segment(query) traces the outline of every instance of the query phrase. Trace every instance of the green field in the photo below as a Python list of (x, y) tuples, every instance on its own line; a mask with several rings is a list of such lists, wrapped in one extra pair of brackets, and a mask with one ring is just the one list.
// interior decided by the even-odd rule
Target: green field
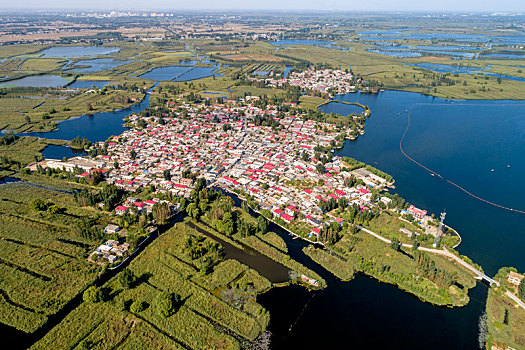
[[(95, 246), (96, 242), (81, 236), (76, 229), (80, 221), (80, 217), (93, 217), (93, 212), (76, 206), (72, 195), (36, 187), (21, 183), (0, 186), (0, 213), (2, 224), (0, 228), (0, 264), (1, 274), (0, 287), (1, 295), (0, 308), (1, 322), (29, 333), (34, 332), (46, 322), (49, 315), (55, 314), (69, 301), (95, 280), (100, 270), (98, 266), (88, 263), (86, 258), (89, 248)], [(33, 208), (32, 203), (36, 199), (41, 199), (46, 202), (50, 202), (62, 209), (60, 213), (53, 214), (48, 211), (40, 211)]]
[(387, 244), (364, 232), (361, 231), (354, 235), (348, 234), (330, 248), (336, 253), (332, 255), (325, 251), (318, 249), (303, 249), (306, 254), (337, 277), (343, 280), (350, 280), (357, 271), (373, 277), (381, 281), (393, 284), (425, 301), (436, 305), (459, 306), (467, 305), (469, 299), (467, 293), (469, 289), (474, 287), (476, 282), (473, 276), (465, 269), (443, 257), (423, 252), (437, 271), (443, 271), (443, 275), (448, 276), (449, 280), (436, 280), (426, 274), (424, 267), (417, 263), (413, 251), (396, 251)]
[(507, 279), (508, 273), (511, 271), (518, 272), (515, 268), (504, 267), (500, 269), (495, 277), (501, 284), (501, 286), (490, 288), (487, 299), (486, 304), (487, 325), (488, 333), (486, 339), (486, 349), (490, 350), (505, 349), (511, 348), (516, 349), (525, 349), (525, 309), (518, 307), (514, 301), (504, 294), (507, 290), (516, 293), (517, 287), (509, 283)]
[[(191, 259), (184, 249), (184, 244), (190, 236), (209, 240), (183, 223), (179, 223), (156, 240), (128, 267), (138, 279), (131, 288), (122, 288), (118, 275), (103, 286), (109, 290), (109, 299), (96, 304), (85, 302), (75, 310), (33, 347), (36, 349), (77, 347), (81, 342), (88, 342), (102, 348), (136, 348), (136, 346), (150, 346), (164, 348), (178, 348), (239, 349), (255, 339), (268, 325), (269, 315), (255, 300), (256, 294), (269, 288), (271, 284), (257, 273), (236, 261), (228, 260), (219, 262), (208, 275), (202, 275), (196, 266), (198, 259)], [(163, 291), (174, 292), (181, 296), (182, 303), (174, 314), (165, 319), (154, 311), (154, 298)], [(133, 313), (124, 305), (128, 305), (133, 301), (141, 301), (145, 307), (143, 311)]]

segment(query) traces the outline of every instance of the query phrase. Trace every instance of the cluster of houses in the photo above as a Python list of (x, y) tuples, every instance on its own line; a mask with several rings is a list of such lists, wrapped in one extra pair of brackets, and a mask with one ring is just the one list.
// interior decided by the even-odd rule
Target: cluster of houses
[(112, 264), (125, 257), (129, 254), (129, 244), (127, 243), (120, 244), (117, 240), (108, 240), (103, 244), (97, 247), (95, 251), (91, 253), (91, 261), (99, 263), (104, 263), (108, 262)]
[[(278, 118), (276, 106), (269, 106), (264, 109), (251, 105), (239, 105), (228, 101), (224, 104), (209, 106), (167, 104), (174, 112), (162, 118), (167, 122), (161, 125), (155, 117), (129, 116), (130, 122), (138, 125), (139, 119), (146, 120), (146, 128), (133, 128), (107, 142), (107, 155), (97, 156), (99, 160), (104, 161), (109, 172), (105, 180), (129, 191), (152, 185), (160, 192), (169, 192), (178, 196), (189, 197), (193, 186), (194, 177), (204, 177), (210, 186), (219, 186), (229, 191), (240, 190), (251, 195), (258, 202), (260, 209), (267, 209), (288, 224), (300, 219), (312, 228), (310, 235), (314, 240), (322, 227), (334, 221), (342, 225), (344, 219), (324, 215), (319, 203), (344, 198), (350, 204), (358, 204), (364, 211), (377, 205), (372, 200), (372, 187), (380, 190), (388, 185), (386, 180), (363, 168), (345, 172), (343, 160), (338, 155), (323, 164), (325, 171), (319, 172), (317, 167), (321, 162), (317, 147), (329, 147), (344, 130), (332, 124), (307, 120), (300, 115), (286, 114)], [(122, 215), (131, 210), (135, 212), (150, 211), (156, 200), (142, 202), (130, 197), (116, 209), (116, 214)], [(273, 118), (273, 127), (256, 125), (256, 117)], [(362, 180), (359, 185), (346, 186), (349, 177)], [(385, 196), (382, 201), (390, 201)]]
[(288, 75), (288, 77), (279, 79), (271, 78), (265, 79), (265, 83), (271, 87), (281, 87), (285, 85), (297, 86), (306, 91), (315, 91), (320, 93), (343, 94), (356, 91), (356, 82), (352, 73), (344, 70), (336, 69), (315, 69), (313, 67), (302, 72), (293, 72)]
[[(356, 204), (364, 211), (377, 207), (379, 200), (388, 206), (390, 199), (384, 196), (372, 196), (372, 189), (382, 190), (389, 185), (386, 180), (364, 168), (346, 171), (344, 161), (338, 155), (321, 161), (318, 147), (329, 148), (341, 133), (349, 131), (328, 123), (307, 120), (301, 115), (282, 114), (272, 105), (262, 108), (236, 101), (227, 101), (216, 105), (166, 103), (171, 112), (163, 116), (164, 123), (160, 123), (157, 117), (131, 115), (128, 121), (137, 126), (113, 138), (106, 143), (107, 154), (96, 156), (89, 171), (100, 170), (106, 171), (105, 180), (130, 192), (153, 184), (158, 192), (169, 192), (176, 196), (189, 197), (196, 177), (204, 177), (210, 186), (219, 186), (229, 191), (243, 192), (250, 195), (258, 204), (260, 209), (266, 209), (287, 223), (302, 221), (311, 228), (310, 237), (315, 241), (321, 228), (335, 221), (342, 226), (344, 219), (323, 214), (322, 202), (345, 200), (351, 205)], [(158, 200), (141, 201), (129, 196), (126, 201), (116, 208), (116, 214), (150, 212)], [(416, 217), (427, 218), (426, 212), (411, 206), (409, 210)], [(263, 118), (273, 119), (271, 127), (260, 125)], [(140, 118), (147, 123), (145, 128), (138, 127)]]

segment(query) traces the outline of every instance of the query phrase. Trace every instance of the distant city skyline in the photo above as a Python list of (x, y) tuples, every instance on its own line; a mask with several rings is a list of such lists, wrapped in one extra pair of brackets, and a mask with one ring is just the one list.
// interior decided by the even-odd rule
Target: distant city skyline
[(70, 9), (123, 10), (143, 11), (152, 10), (272, 10), (312, 10), (335, 11), (382, 11), (455, 12), (525, 12), (525, 3), (521, 0), (482, 1), (472, 0), (444, 0), (436, 2), (430, 2), (415, 0), (404, 0), (390, 1), (378, 0), (358, 1), (352, 0), (348, 1), (334, 0), (317, 1), (309, 0), (293, 0), (289, 1), (275, 0), (256, 1), (236, 0), (203, 0), (196, 2), (192, 2), (177, 0), (151, 0), (146, 2), (137, 0), (101, 0), (79, 1), (74, 2), (70, 0), (47, 0), (44, 5), (41, 0), (23, 0), (15, 2), (0, 0), (0, 8), (5, 10), (10, 9)]

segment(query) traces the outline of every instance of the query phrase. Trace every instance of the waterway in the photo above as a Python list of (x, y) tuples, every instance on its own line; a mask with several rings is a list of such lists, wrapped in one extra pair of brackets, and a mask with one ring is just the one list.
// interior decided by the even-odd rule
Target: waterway
[[(515, 266), (520, 270), (525, 270), (525, 263), (522, 253), (525, 247), (525, 216), (488, 205), (473, 198), (413, 163), (402, 155), (399, 149), (399, 141), (406, 128), (408, 111), (411, 110), (411, 125), (403, 144), (405, 151), (420, 162), (478, 195), (509, 207), (525, 210), (520, 194), (525, 193), (525, 183), (521, 181), (525, 170), (525, 110), (521, 101), (449, 101), (408, 92), (386, 91), (378, 94), (348, 94), (334, 99), (368, 105), (373, 112), (366, 125), (367, 133), (354, 141), (348, 141), (336, 154), (350, 156), (370, 164), (393, 175), (396, 180), (396, 192), (417, 206), (437, 214), (442, 210), (447, 209), (447, 224), (457, 229), (464, 239), (459, 251), (481, 264), (489, 275), (494, 275), (500, 266)], [(361, 276), (349, 282), (340, 282), (304, 255), (301, 250), (305, 243), (291, 238), (280, 230), (272, 227), (286, 242), (291, 256), (318, 273), (328, 281), (328, 288), (322, 291), (310, 292), (299, 286), (274, 289), (259, 297), (259, 301), (272, 315), (270, 326), (273, 336), (273, 348), (280, 349), (296, 347), (311, 348), (333, 348), (345, 343), (349, 347), (420, 348), (441, 349), (445, 348), (472, 349), (477, 346), (477, 320), (483, 310), (487, 291), (486, 287), (479, 285), (469, 293), (471, 301), (466, 307), (450, 309), (431, 306), (392, 286)], [(122, 132), (122, 119), (130, 110), (120, 114), (67, 121), (60, 125), (57, 131), (40, 135), (44, 137), (70, 139), (79, 135), (97, 141)], [(323, 107), (347, 116), (353, 107), (341, 104), (330, 104)]]
[(465, 307), (452, 309), (432, 306), (403, 291), (392, 285), (382, 283), (363, 275), (358, 275), (350, 282), (342, 282), (334, 277), (301, 252), (306, 243), (293, 238), (272, 225), (271, 229), (279, 234), (287, 244), (290, 256), (321, 275), (327, 282), (328, 288), (318, 291), (309, 291), (302, 287), (295, 285), (284, 288), (274, 288), (257, 299), (271, 313), (269, 329), (272, 333), (272, 349), (289, 349), (293, 348), (316, 349), (348, 348), (393, 349), (417, 349), (423, 347), (427, 349), (475, 349), (477, 345), (477, 322), (484, 308), (487, 290), (485, 286), (479, 285), (469, 292), (471, 302)]
[[(515, 209), (525, 210), (521, 194), (525, 193), (525, 183), (519, 180), (525, 172), (525, 101), (449, 101), (414, 93), (394, 91), (384, 91), (377, 95), (355, 93), (333, 98), (340, 100), (368, 105), (373, 113), (366, 123), (366, 134), (353, 141), (346, 142), (344, 148), (335, 153), (339, 155), (352, 157), (372, 165), (392, 175), (396, 181), (396, 192), (417, 206), (436, 214), (447, 210), (446, 223), (460, 232), (464, 240), (458, 250), (481, 265), (489, 275), (494, 275), (501, 266), (514, 266), (521, 270), (525, 269), (523, 254), (525, 247), (525, 215), (501, 209), (476, 200), (445, 181), (423, 169), (404, 157), (399, 148), (400, 139), (407, 125), (407, 113), (411, 109), (411, 124), (403, 144), (405, 152), (422, 164), (484, 199)], [(340, 113), (347, 114), (347, 105), (338, 104)], [(331, 112), (335, 104), (330, 104)]]

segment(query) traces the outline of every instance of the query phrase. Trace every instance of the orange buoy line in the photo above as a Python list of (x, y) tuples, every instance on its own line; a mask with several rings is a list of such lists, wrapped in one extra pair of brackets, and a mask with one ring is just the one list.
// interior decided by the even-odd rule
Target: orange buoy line
[[(522, 214), (525, 214), (525, 211), (511, 208), (495, 203), (475, 195), (452, 181), (444, 178), (438, 173), (420, 163), (413, 158), (408, 155), (404, 150), (402, 144), (408, 131), (410, 127), (411, 115), (412, 111), (416, 106), (423, 105), (436, 105), (438, 104), (426, 103), (419, 103), (413, 105), (408, 112), (407, 118), (408, 122), (404, 132), (399, 143), (400, 150), (403, 155), (408, 159), (420, 167), (424, 169), (434, 175), (444, 180), (457, 188), (473, 198), (490, 205), (509, 211)], [(508, 105), (515, 106), (521, 106), (524, 104), (481, 104), (483, 105), (478, 104), (475, 106), (504, 106)], [(471, 104), (441, 104), (438, 106), (450, 106), (467, 105), (474, 106)]]

